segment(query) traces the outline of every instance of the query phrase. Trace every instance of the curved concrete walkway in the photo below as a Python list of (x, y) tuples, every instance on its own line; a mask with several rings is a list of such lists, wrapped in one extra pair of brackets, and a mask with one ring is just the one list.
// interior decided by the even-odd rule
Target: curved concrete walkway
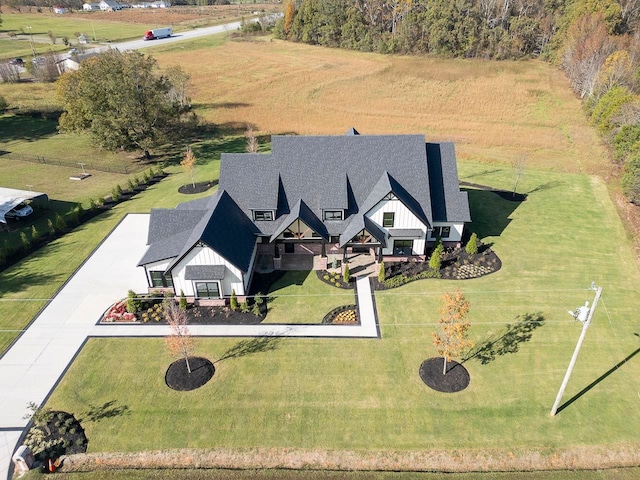
[[(149, 218), (149, 214), (128, 214), (67, 282), (0, 360), (0, 478), (10, 478), (12, 470), (12, 456), (29, 421), (24, 418), (29, 401), (42, 406), (87, 339), (91, 337), (139, 337), (166, 336), (169, 332), (168, 326), (112, 325), (96, 325), (97, 320), (115, 300), (124, 296), (129, 289), (139, 292), (146, 292), (147, 284), (143, 269), (136, 267), (145, 250)], [(189, 332), (198, 336), (281, 336), (304, 337), (347, 337), (374, 338), (379, 337), (373, 294), (367, 277), (357, 278), (357, 300), (361, 324), (356, 326), (338, 325), (192, 325)]]

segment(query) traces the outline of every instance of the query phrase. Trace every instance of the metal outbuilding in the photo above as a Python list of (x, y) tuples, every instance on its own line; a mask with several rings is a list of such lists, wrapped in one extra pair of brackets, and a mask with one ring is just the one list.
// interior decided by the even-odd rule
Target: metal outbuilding
[(6, 223), (5, 214), (22, 202), (29, 200), (32, 201), (41, 200), (47, 202), (49, 197), (45, 193), (22, 190), (0, 187), (0, 223)]

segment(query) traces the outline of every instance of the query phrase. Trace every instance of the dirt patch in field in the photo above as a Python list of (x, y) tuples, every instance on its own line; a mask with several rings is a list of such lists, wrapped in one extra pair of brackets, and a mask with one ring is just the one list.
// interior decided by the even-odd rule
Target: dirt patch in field
[(508, 471), (589, 470), (636, 466), (640, 464), (640, 443), (603, 446), (586, 446), (560, 449), (542, 448), (493, 450), (489, 449), (405, 451), (350, 451), (310, 450), (286, 448), (212, 449), (183, 449), (129, 453), (96, 453), (65, 456), (61, 472), (77, 472), (124, 469), (198, 468), (265, 469), (352, 470), (365, 471), (422, 471), (445, 472)]

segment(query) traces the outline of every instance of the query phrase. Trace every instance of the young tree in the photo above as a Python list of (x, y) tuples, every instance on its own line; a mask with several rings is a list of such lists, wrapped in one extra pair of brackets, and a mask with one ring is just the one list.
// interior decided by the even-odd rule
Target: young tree
[(523, 174), (525, 169), (526, 161), (526, 156), (522, 155), (516, 160), (512, 161), (512, 166), (514, 170), (514, 184), (512, 193), (514, 197), (517, 192), (517, 188), (519, 181)]
[(182, 312), (185, 312), (187, 309), (188, 305), (186, 297), (183, 290), (181, 290), (179, 300), (179, 307)]
[(348, 263), (345, 263), (343, 273), (343, 279), (344, 283), (349, 283), (351, 276), (350, 272), (349, 265)]
[(47, 219), (47, 223), (48, 231), (50, 236), (55, 236), (56, 232), (56, 230), (53, 223), (51, 219)]
[(115, 49), (91, 58), (84, 62), (78, 70), (66, 73), (59, 79), (57, 92), (65, 111), (60, 118), (60, 130), (72, 132), (88, 131), (96, 145), (109, 150), (139, 148), (144, 154), (145, 158), (150, 159), (150, 149), (164, 142), (178, 131), (183, 118), (188, 112), (188, 106), (182, 105), (171, 94), (173, 86), (167, 76), (157, 74), (157, 64), (154, 59), (134, 51), (121, 52)]
[(22, 243), (24, 249), (27, 250), (31, 247), (31, 242), (25, 232), (20, 232), (21, 243)]
[(465, 351), (473, 347), (474, 342), (467, 338), (467, 332), (471, 325), (467, 318), (469, 310), (469, 303), (460, 291), (457, 290), (453, 293), (447, 293), (442, 297), (444, 301), (444, 305), (439, 311), (441, 316), (439, 320), (439, 327), (436, 332), (432, 333), (434, 345), (439, 355), (443, 357), (443, 375), (446, 374), (447, 363), (455, 357), (459, 358)]
[(230, 301), (230, 306), (231, 310), (236, 311), (239, 309), (239, 306), (235, 290), (232, 290)]
[(184, 169), (190, 176), (192, 181), (192, 186), (195, 188), (194, 172), (197, 160), (191, 148), (188, 146), (185, 153), (183, 159), (180, 164)]
[(31, 237), (34, 242), (37, 242), (40, 238), (40, 233), (34, 224), (33, 226), (32, 224), (31, 231)]
[(173, 300), (164, 303), (164, 313), (171, 330), (171, 334), (165, 338), (165, 342), (171, 354), (179, 358), (184, 358), (189, 375), (191, 371), (189, 359), (195, 345), (195, 340), (191, 335), (188, 328), (186, 315)]
[(258, 149), (258, 142), (254, 132), (252, 128), (249, 126), (245, 134), (245, 135), (247, 139), (246, 151), (250, 153), (257, 153)]

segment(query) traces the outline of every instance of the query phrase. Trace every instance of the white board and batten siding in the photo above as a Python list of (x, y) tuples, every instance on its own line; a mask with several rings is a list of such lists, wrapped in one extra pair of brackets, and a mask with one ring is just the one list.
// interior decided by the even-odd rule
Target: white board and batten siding
[[(394, 212), (394, 224), (392, 229), (415, 229), (423, 231), (420, 238), (410, 237), (405, 238), (413, 240), (413, 250), (412, 254), (417, 255), (424, 254), (427, 231), (427, 226), (407, 208), (405, 204), (397, 198), (392, 200), (382, 200), (365, 215), (378, 225), (384, 228), (383, 223), (384, 213)], [(388, 246), (382, 250), (383, 255), (393, 255), (393, 242), (388, 242)], [(405, 237), (392, 237), (401, 241)]]
[[(443, 242), (461, 242), (464, 228), (464, 223), (457, 223), (449, 222), (451, 223), (443, 222), (434, 222), (434, 227), (450, 227), (450, 233), (448, 237), (442, 239)], [(430, 232), (429, 241), (435, 241), (437, 237), (433, 236), (433, 232)]]
[(195, 281), (185, 279), (186, 266), (226, 265), (224, 278), (220, 282), (220, 292), (221, 296), (229, 296), (233, 290), (239, 295), (245, 295), (245, 279), (242, 271), (230, 263), (216, 252), (207, 247), (198, 247), (196, 246), (176, 265), (172, 269), (172, 275), (175, 291), (178, 292), (183, 291), (186, 296), (195, 296)]

